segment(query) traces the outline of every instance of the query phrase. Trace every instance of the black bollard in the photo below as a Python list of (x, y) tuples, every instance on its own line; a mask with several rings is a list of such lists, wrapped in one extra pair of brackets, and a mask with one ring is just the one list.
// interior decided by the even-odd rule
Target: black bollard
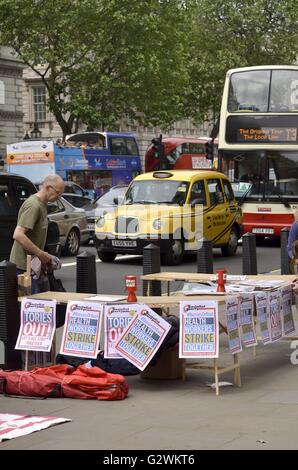
[(15, 350), (15, 345), (17, 340), (20, 324), (20, 310), (17, 299), (18, 295), (17, 280), (16, 265), (8, 261), (2, 261), (0, 264), (0, 368), (9, 369), (22, 369), (22, 356), (20, 350)]
[(247, 233), (242, 236), (242, 273), (245, 275), (257, 275), (258, 273), (257, 267), (256, 244), (256, 238), (255, 234), (251, 233)]
[(198, 243), (199, 247), (197, 251), (197, 273), (213, 273), (213, 245), (212, 241), (205, 237), (198, 241)]
[[(143, 248), (143, 275), (147, 274), (160, 273), (160, 247), (153, 244), (149, 244)], [(150, 288), (148, 293), (148, 281), (143, 281), (143, 295), (146, 296), (148, 295), (153, 296), (161, 296), (161, 281), (149, 281)]]
[(283, 227), (285, 228), (281, 229), (280, 236), (281, 257), (281, 274), (291, 274), (290, 265), (290, 259), (288, 255), (287, 248), (289, 233), (290, 229), (287, 227)]
[(97, 294), (96, 266), (95, 259), (95, 255), (87, 252), (83, 252), (76, 257), (77, 262), (76, 269), (76, 292), (81, 293), (92, 293)]

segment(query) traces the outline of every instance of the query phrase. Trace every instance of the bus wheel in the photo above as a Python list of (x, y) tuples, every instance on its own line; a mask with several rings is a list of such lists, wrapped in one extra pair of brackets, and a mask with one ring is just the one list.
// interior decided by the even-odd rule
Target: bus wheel
[(184, 254), (184, 246), (183, 241), (179, 239), (175, 239), (169, 246), (168, 251), (162, 255), (162, 260), (163, 264), (168, 265), (178, 265), (182, 263)]
[(76, 256), (79, 250), (80, 244), (80, 236), (78, 230), (74, 229), (72, 229), (69, 233), (67, 237), (66, 243), (64, 249), (64, 253), (69, 256)]
[(111, 252), (106, 252), (98, 251), (98, 258), (103, 262), (113, 262), (115, 260), (116, 256), (116, 254)]
[(236, 228), (234, 227), (232, 227), (230, 233), (228, 244), (225, 246), (221, 247), (222, 255), (225, 256), (232, 256), (236, 254), (238, 243), (238, 232)]

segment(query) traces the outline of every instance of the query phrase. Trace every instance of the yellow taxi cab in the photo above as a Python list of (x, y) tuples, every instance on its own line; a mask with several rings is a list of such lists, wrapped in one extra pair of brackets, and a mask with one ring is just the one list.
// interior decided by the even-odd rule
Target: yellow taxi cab
[(163, 170), (143, 174), (136, 177), (130, 184), (122, 202), (114, 211), (110, 211), (97, 219), (95, 227), (96, 246), (99, 258), (106, 263), (114, 260), (117, 254), (142, 254), (143, 248), (150, 243), (159, 244), (163, 264), (176, 265), (181, 263), (185, 252), (198, 250), (198, 241), (205, 237), (212, 241), (214, 247), (220, 247), (223, 255), (230, 256), (236, 253), (238, 241), (242, 233), (242, 213), (235, 199), (232, 187), (227, 177), (223, 174), (214, 170)]

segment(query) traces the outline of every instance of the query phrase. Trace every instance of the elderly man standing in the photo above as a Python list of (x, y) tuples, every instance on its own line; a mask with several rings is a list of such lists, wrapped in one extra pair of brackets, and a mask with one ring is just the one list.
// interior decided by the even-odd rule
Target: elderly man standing
[[(13, 235), (14, 242), (10, 256), (10, 261), (16, 264), (18, 270), (18, 274), (25, 272), (26, 268), (26, 258), (27, 254), (34, 255), (38, 257), (43, 265), (48, 265), (51, 261), (51, 255), (44, 251), (46, 241), (48, 224), (47, 213), (47, 203), (56, 201), (62, 194), (64, 190), (64, 182), (60, 176), (56, 175), (50, 175), (45, 178), (40, 189), (36, 194), (32, 195), (24, 202), (19, 211), (17, 225)], [(37, 282), (33, 280), (32, 285), (32, 293), (36, 293), (39, 291)]]

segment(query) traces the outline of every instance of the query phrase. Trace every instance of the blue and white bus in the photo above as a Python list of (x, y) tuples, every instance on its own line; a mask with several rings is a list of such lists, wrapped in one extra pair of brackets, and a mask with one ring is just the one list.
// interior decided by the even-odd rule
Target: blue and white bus
[(134, 136), (130, 133), (102, 132), (86, 132), (68, 135), (64, 144), (55, 144), (50, 141), (25, 141), (7, 145), (7, 171), (25, 176), (35, 183), (40, 183), (47, 174), (58, 173), (64, 180), (73, 181), (97, 195), (101, 194), (114, 185), (127, 184), (141, 172), (141, 160), (138, 145)]

